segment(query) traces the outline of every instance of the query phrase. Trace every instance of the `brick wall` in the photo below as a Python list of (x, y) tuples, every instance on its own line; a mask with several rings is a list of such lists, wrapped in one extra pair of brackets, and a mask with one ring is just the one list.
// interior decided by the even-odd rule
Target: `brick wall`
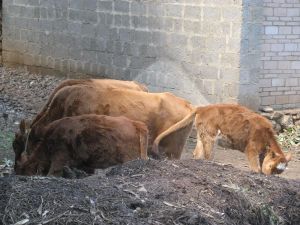
[[(195, 104), (221, 102), (234, 102), (239, 101), (253, 108), (257, 108), (258, 94), (256, 75), (257, 63), (256, 46), (249, 46), (255, 37), (257, 21), (247, 23), (254, 17), (257, 0), (150, 0), (144, 1), (136, 0), (4, 0), (4, 17), (3, 26), (4, 34), (3, 47), (4, 64), (18, 64), (25, 65), (28, 69), (66, 74), (73, 76), (77, 74), (91, 74), (120, 79), (137, 80), (147, 84), (152, 91), (170, 91), (191, 100)], [(246, 37), (249, 33), (248, 44), (241, 41), (241, 36)], [(242, 31), (242, 22), (247, 24), (248, 28)]]
[(263, 13), (264, 19), (264, 32), (262, 40), (262, 56), (261, 54), (262, 66), (260, 84), (261, 105), (270, 105), (277, 109), (288, 108), (296, 108), (300, 107), (300, 57), (300, 0), (263, 0), (264, 4), (264, 9)]

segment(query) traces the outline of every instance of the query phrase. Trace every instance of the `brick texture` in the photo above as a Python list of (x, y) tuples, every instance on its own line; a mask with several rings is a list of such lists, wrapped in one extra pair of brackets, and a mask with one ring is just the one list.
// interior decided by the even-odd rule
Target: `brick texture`
[[(277, 109), (292, 108), (296, 108), (300, 107), (300, 98), (294, 97), (300, 94), (299, 90), (296, 89), (299, 87), (300, 71), (300, 6), (299, 1), (284, 0), (280, 1), (276, 0), (263, 0), (263, 5), (264, 9), (263, 14), (263, 26), (264, 26), (262, 38), (261, 67), (261, 78), (260, 87), (261, 105), (263, 106), (270, 105)], [(272, 87), (272, 89), (268, 89), (268, 87)]]

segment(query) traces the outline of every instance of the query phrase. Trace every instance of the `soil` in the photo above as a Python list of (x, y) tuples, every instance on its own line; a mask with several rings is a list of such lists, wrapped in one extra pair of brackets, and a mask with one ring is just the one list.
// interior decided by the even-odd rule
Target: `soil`
[(3, 224), (15, 224), (20, 221), (29, 221), (25, 224), (229, 224), (255, 224), (259, 225), (268, 224), (300, 224), (300, 182), (281, 178), (273, 176), (269, 177), (262, 175), (241, 171), (230, 166), (225, 166), (205, 161), (188, 160), (170, 161), (159, 161), (153, 160), (145, 161), (137, 160), (105, 170), (99, 170), (97, 175), (77, 180), (70, 180), (41, 177), (23, 177), (13, 176), (5, 178), (0, 182), (0, 216)]
[(299, 149), (293, 149), (293, 159), (289, 164), (289, 169), (279, 176), (267, 176), (250, 173), (244, 153), (237, 151), (216, 146), (213, 162), (191, 160), (194, 143), (190, 138), (188, 149), (179, 161), (134, 161), (105, 170), (97, 170), (97, 174), (83, 179), (70, 180), (61, 178), (37, 177), (26, 177), (10, 175), (11, 165), (13, 154), (11, 143), (21, 118), (30, 119), (34, 117), (56, 85), (65, 78), (60, 77), (36, 75), (20, 70), (13, 70), (0, 67), (0, 165), (5, 160), (5, 165), (0, 166), (0, 175), (7, 170), (6, 176), (0, 179), (0, 224), (246, 224), (300, 224), (300, 154)]

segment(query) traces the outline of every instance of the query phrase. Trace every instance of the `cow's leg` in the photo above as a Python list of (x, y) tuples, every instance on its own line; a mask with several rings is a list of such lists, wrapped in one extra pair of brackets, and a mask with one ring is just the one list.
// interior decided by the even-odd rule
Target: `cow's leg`
[(186, 140), (190, 133), (192, 128), (193, 123), (192, 123), (187, 126), (180, 129), (175, 132), (164, 137), (160, 143), (160, 147), (168, 158), (171, 159), (180, 159), (181, 155), (183, 151)]
[(204, 156), (205, 159), (211, 160), (212, 151), (214, 144), (215, 138), (210, 136), (211, 135), (206, 134), (202, 139), (203, 140)]
[(199, 133), (197, 131), (197, 144), (193, 152), (193, 158), (196, 159), (204, 159), (205, 154), (202, 141)]
[(259, 155), (257, 150), (257, 146), (255, 146), (255, 143), (251, 142), (247, 145), (247, 146), (245, 150), (246, 155), (248, 159), (250, 168), (251, 170), (258, 173), (261, 172), (261, 169), (258, 163), (258, 157)]
[(63, 168), (66, 166), (72, 166), (70, 165), (69, 165), (70, 159), (66, 151), (66, 149), (62, 149), (60, 150), (56, 150), (54, 154), (56, 154), (55, 155), (51, 157), (51, 163), (49, 171), (47, 175), (48, 176), (62, 176), (63, 174)]
[(193, 153), (194, 158), (197, 159), (211, 159), (212, 149), (214, 145), (214, 142), (215, 138), (210, 135), (205, 127), (202, 126), (204, 125), (198, 124), (197, 129), (197, 145)]
[(205, 135), (205, 130), (201, 124), (198, 124), (197, 121), (198, 117), (196, 117), (196, 122), (197, 138), (197, 144), (193, 152), (193, 158), (196, 159), (204, 159), (205, 157), (205, 150), (203, 144), (203, 139)]

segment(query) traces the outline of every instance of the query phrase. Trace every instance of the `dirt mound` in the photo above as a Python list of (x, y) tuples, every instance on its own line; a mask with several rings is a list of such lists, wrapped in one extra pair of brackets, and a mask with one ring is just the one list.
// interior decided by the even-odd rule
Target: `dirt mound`
[(73, 180), (39, 177), (23, 177), (13, 176), (0, 179), (0, 219), (3, 224), (55, 224), (231, 224), (255, 224), (259, 225), (268, 224), (300, 224), (300, 181), (283, 179), (275, 176), (268, 177), (238, 170), (232, 167), (203, 161), (188, 160), (172, 161), (141, 161), (137, 160), (105, 170), (99, 170), (97, 175), (78, 180)]

